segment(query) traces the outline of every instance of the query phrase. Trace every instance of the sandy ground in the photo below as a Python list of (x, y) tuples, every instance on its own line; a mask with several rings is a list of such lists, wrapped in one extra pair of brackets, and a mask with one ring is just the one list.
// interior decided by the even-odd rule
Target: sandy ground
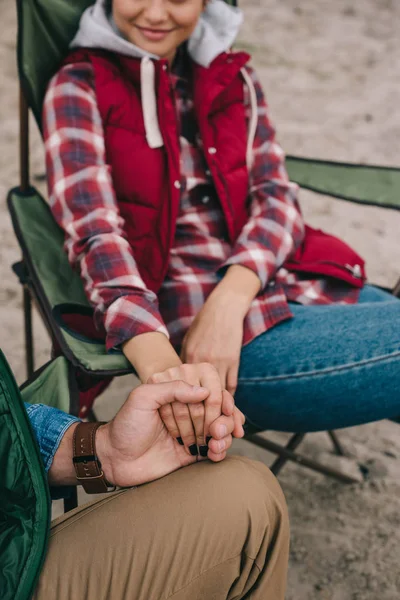
[[(283, 145), (288, 153), (393, 165), (400, 163), (400, 77), (398, 66), (400, 55), (400, 3), (396, 0), (337, 0), (333, 2), (326, 0), (243, 0), (246, 22), (240, 38), (241, 46), (252, 52), (267, 94)], [(287, 600), (394, 600), (400, 598), (399, 552), (400, 548), (400, 428), (392, 422), (382, 422), (343, 431), (339, 434), (350, 455), (345, 467), (354, 470), (359, 462), (368, 468), (368, 478), (359, 484), (348, 486), (337, 483), (299, 467), (287, 466), (279, 476), (289, 504), (292, 527), (292, 543)], [(7, 212), (5, 201), (7, 189), (18, 183), (17, 144), (18, 120), (15, 57), (16, 21), (13, 0), (0, 0), (2, 31), (0, 42), (1, 117), (0, 190), (3, 202), (0, 208), (0, 333), (1, 345), (20, 383), (24, 378), (24, 359), (22, 329), (21, 293), (10, 266), (20, 255)], [(356, 206), (303, 192), (302, 207), (309, 221), (344, 237), (367, 258), (370, 280), (391, 286), (398, 277), (398, 234), (400, 215), (394, 212)], [(98, 404), (97, 411), (102, 418), (111, 416), (131, 385), (131, 380), (118, 382)], [(303, 446), (304, 453), (335, 461), (326, 434), (310, 434)], [(38, 366), (49, 358), (49, 340), (39, 320), (35, 319), (36, 362)], [(33, 174), (43, 173), (43, 155), (39, 137), (34, 130), (31, 143)], [(270, 456), (244, 442), (235, 444), (235, 451), (269, 463)], [(275, 434), (275, 440), (286, 438)]]

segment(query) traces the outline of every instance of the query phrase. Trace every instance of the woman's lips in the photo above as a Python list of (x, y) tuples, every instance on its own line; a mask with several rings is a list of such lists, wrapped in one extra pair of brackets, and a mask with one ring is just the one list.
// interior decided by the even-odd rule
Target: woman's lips
[(150, 41), (160, 41), (166, 38), (167, 35), (173, 31), (172, 29), (168, 30), (159, 30), (144, 28), (136, 25), (137, 28), (141, 33), (144, 37)]

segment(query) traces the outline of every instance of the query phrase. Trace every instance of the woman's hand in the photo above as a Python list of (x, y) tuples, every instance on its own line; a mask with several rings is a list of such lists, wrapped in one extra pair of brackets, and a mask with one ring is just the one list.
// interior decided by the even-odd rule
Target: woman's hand
[(208, 450), (208, 439), (211, 435), (211, 425), (222, 415), (233, 419), (234, 426), (232, 431), (233, 437), (243, 437), (244, 416), (234, 405), (233, 397), (226, 391), (222, 390), (219, 374), (213, 365), (206, 363), (198, 364), (183, 364), (152, 375), (147, 382), (151, 384), (181, 380), (193, 386), (199, 386), (206, 388), (209, 392), (203, 403), (185, 405), (177, 402), (165, 405), (160, 408), (160, 415), (171, 436), (176, 439), (180, 439), (190, 455), (197, 455), (199, 450), (201, 456), (207, 456)]
[(234, 302), (230, 296), (216, 295), (211, 295), (193, 322), (184, 339), (182, 347), (181, 358), (184, 362), (191, 364), (204, 362), (213, 364), (218, 374), (221, 388), (227, 389), (233, 396), (236, 390), (243, 335), (243, 323), (245, 315), (242, 305), (238, 302)]
[(239, 265), (232, 265), (227, 271), (224, 277), (214, 289), (197, 315), (183, 340), (181, 355), (183, 362), (192, 363), (207, 362), (216, 367), (220, 378), (222, 388), (227, 389), (233, 396), (237, 388), (239, 364), (242, 345), (244, 320), (254, 298), (260, 290), (260, 279), (249, 269)]

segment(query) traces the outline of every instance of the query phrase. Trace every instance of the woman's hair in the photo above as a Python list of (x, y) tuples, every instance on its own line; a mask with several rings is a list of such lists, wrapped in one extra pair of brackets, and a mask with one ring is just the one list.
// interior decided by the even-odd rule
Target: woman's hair
[(105, 5), (105, 10), (107, 14), (110, 14), (112, 10), (112, 0), (105, 0), (104, 7)]

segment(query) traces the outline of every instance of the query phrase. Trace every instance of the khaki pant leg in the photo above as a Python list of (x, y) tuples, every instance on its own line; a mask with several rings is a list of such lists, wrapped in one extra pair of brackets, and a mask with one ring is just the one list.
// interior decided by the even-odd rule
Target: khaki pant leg
[(155, 482), (113, 494), (75, 510), (57, 520), (52, 527), (49, 549), (34, 600), (167, 600), (237, 600), (245, 596), (254, 600), (284, 600), (288, 554), (288, 522), (285, 502), (278, 483), (264, 465), (238, 457), (229, 457), (220, 464), (202, 462), (183, 469)]

